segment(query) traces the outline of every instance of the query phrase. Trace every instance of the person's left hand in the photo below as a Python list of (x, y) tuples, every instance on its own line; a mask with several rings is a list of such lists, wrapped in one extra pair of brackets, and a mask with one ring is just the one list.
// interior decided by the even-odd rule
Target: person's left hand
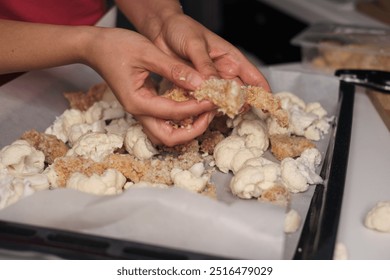
[(214, 77), (220, 77), (226, 79), (234, 79), (242, 84), (254, 85), (262, 87), (269, 92), (270, 88), (265, 78), (261, 73), (237, 48), (202, 25), (191, 18), (183, 14), (174, 14), (164, 20), (160, 30), (152, 39), (155, 44), (166, 53), (191, 62), (198, 71), (203, 74), (205, 78)]

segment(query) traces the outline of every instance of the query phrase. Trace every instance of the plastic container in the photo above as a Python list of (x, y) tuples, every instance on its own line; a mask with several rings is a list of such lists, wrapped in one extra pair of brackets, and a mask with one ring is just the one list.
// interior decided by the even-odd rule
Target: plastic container
[(369, 27), (345, 25), (323, 23), (319, 23), (311, 26), (293, 38), (291, 42), (293, 45), (300, 46), (302, 51), (302, 63), (306, 66), (323, 70), (328, 72), (338, 69), (351, 69), (390, 70), (390, 29), (373, 28)]

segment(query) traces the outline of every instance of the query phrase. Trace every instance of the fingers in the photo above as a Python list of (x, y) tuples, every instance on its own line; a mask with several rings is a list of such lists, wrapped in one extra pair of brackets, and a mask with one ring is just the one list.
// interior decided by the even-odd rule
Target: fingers
[(130, 98), (126, 102), (125, 109), (135, 115), (151, 116), (155, 118), (170, 120), (181, 120), (192, 116), (196, 116), (215, 109), (215, 105), (208, 101), (202, 101), (192, 100), (179, 102), (163, 97), (157, 95), (152, 91), (147, 88), (142, 88), (132, 94)]
[(270, 86), (268, 82), (261, 72), (252, 64), (248, 61), (246, 61), (240, 65), (239, 74), (238, 74), (240, 78), (245, 84), (263, 87), (265, 90), (270, 92), (271, 90)]
[(198, 43), (196, 42), (194, 43), (188, 47), (189, 51), (188, 52), (188, 56), (191, 61), (196, 69), (205, 77), (207, 78), (214, 77), (219, 77), (219, 76), (218, 72), (212, 60), (209, 55), (209, 51), (206, 44), (204, 43)]
[(176, 145), (185, 143), (192, 140), (198, 136), (204, 133), (215, 114), (215, 112), (203, 113), (205, 114), (200, 115), (190, 128), (175, 128), (164, 120), (154, 118), (146, 116), (141, 116), (137, 118), (143, 126), (145, 133), (154, 144), (163, 144), (170, 147)]
[(157, 51), (155, 56), (146, 58), (145, 68), (170, 80), (175, 83), (175, 84), (188, 90), (194, 90), (200, 86), (204, 79), (200, 73), (193, 68), (187, 65), (179, 60), (174, 58), (167, 55), (161, 51)]

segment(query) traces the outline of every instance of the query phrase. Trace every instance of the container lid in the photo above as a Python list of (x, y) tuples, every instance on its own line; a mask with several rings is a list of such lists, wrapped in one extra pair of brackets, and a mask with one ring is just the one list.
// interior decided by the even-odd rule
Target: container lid
[(332, 23), (318, 23), (312, 25), (300, 33), (291, 40), (291, 44), (303, 47), (311, 47), (332, 48), (340, 48), (362, 52), (381, 53), (379, 54), (390, 55), (390, 29), (382, 28), (359, 26), (334, 24)]

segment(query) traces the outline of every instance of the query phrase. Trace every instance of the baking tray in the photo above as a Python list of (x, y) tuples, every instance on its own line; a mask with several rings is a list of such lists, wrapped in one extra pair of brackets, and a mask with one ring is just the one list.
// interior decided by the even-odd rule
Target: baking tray
[[(332, 259), (336, 239), (348, 159), (349, 144), (350, 140), (355, 86), (356, 82), (346, 81), (341, 80), (339, 86), (339, 97), (336, 118), (332, 130), (332, 136), (325, 157), (321, 174), (325, 179), (324, 184), (316, 186), (310, 206), (295, 253), (294, 259)], [(75, 232), (47, 227), (36, 226), (6, 221), (0, 221), (0, 247), (8, 250), (37, 252), (46, 255), (53, 255), (68, 259), (222, 259), (226, 258), (216, 255), (199, 253), (185, 250), (179, 250), (162, 246), (156, 246), (148, 244)], [(342, 72), (336, 73), (339, 77)]]
[(338, 116), (334, 124), (333, 129), (334, 137), (331, 138), (321, 171), (321, 176), (325, 179), (323, 184), (317, 185), (313, 196), (295, 254), (293, 259), (333, 259), (339, 222), (348, 162), (349, 148), (350, 143), (353, 117), (353, 108), (356, 85), (362, 86), (390, 94), (390, 73), (385, 71), (360, 70), (350, 69), (340, 69), (335, 72), (335, 75), (340, 78)]

